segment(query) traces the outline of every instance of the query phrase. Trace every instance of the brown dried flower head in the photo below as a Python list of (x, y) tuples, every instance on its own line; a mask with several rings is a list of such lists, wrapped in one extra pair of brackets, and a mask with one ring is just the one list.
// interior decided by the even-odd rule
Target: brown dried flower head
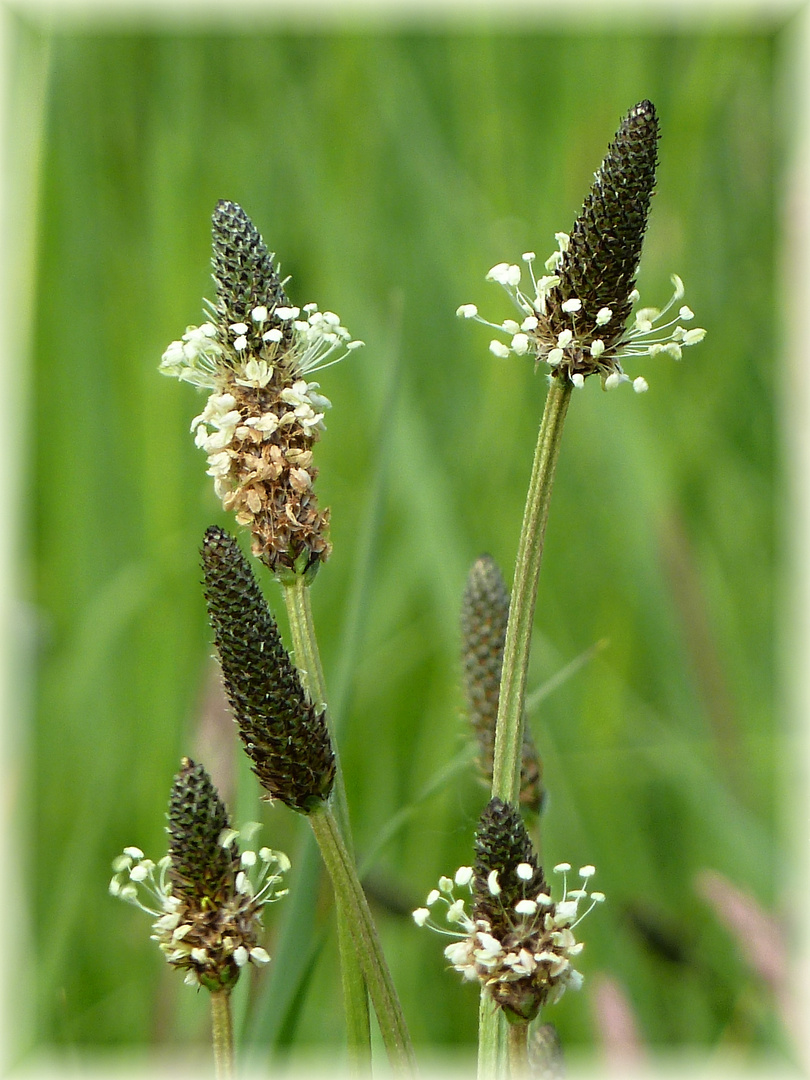
[(273, 258), (256, 228), (239, 205), (223, 200), (218, 203), (213, 216), (213, 275), (218, 299), (210, 308), (210, 321), (188, 329), (181, 340), (173, 342), (164, 354), (159, 370), (212, 391), (204, 410), (191, 422), (196, 442), (208, 455), (208, 472), (223, 503), (253, 535), (253, 552), (277, 575), (286, 579), (295, 574), (313, 574), (331, 551), (328, 535), (329, 512), (320, 510), (312, 487), (318, 471), (313, 465), (313, 447), (323, 429), (324, 412), (331, 404), (308, 378), (358, 346), (333, 312), (321, 312), (315, 304), (292, 306)]

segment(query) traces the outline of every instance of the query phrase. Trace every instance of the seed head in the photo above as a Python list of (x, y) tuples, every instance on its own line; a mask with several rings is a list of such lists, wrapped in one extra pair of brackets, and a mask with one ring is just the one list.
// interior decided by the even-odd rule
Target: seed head
[(206, 531), (202, 551), (205, 593), (227, 693), (245, 749), (252, 761), (253, 769), (267, 794), (304, 814), (329, 796), (334, 778), (335, 762), (324, 713), (309, 701), (298, 673), (284, 647), (275, 622), (248, 563), (234, 538), (215, 526)]

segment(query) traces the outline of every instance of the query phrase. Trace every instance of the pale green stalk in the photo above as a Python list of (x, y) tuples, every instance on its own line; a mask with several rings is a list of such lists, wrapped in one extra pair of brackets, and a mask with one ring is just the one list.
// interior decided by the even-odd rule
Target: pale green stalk
[[(371, 1038), (368, 999), (362, 968), (351, 932), (351, 924), (356, 915), (345, 893), (335, 888), (336, 916), (350, 1071), (356, 1075), (368, 1075), (371, 1067)], [(295, 663), (312, 703), (326, 707), (325, 680), (315, 633), (308, 585), (299, 577), (290, 584), (283, 584), (283, 593), (291, 630)], [(347, 845), (352, 845), (343, 777), (328, 709), (325, 716), (331, 738), (336, 767), (333, 798), (341, 832)]]
[(212, 1016), (212, 1033), (215, 1064), (215, 1073), (217, 1080), (231, 1080), (234, 1076), (234, 1057), (233, 1034), (230, 995), (229, 991), (221, 990), (210, 993)]
[[(564, 422), (572, 389), (571, 381), (551, 378), (537, 441), (518, 550), (504, 650), (494, 752), (492, 795), (512, 804), (518, 803), (526, 683), (535, 605), (549, 504)], [(500, 1052), (504, 1037), (503, 1027), (506, 1023), (499, 1009), (492, 1009), (491, 999), (482, 989), (482, 1001), (479, 1016), (479, 1080), (493, 1080), (504, 1075), (503, 1058)]]
[(512, 1023), (507, 1025), (508, 1033), (507, 1037), (509, 1058), (510, 1080), (527, 1080), (529, 1073), (528, 1048), (528, 1023)]

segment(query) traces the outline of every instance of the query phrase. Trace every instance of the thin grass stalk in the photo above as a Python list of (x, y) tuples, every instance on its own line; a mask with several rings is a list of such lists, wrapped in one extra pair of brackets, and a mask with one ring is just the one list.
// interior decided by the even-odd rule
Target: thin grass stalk
[[(368, 997), (362, 968), (350, 929), (353, 911), (344, 894), (335, 889), (337, 931), (350, 1072), (356, 1075), (367, 1075), (371, 1067), (371, 1039)], [(292, 635), (295, 661), (311, 700), (318, 705), (326, 706), (325, 680), (312, 615), (309, 587), (299, 576), (292, 584), (283, 584), (283, 593)], [(328, 709), (325, 715), (329, 727), (336, 767), (335, 783), (332, 797), (339, 826), (347, 848), (351, 850), (351, 837), (344, 783)]]
[(335, 896), (345, 898), (346, 910), (351, 912), (350, 928), (357, 956), (361, 964), (367, 988), (377, 1017), (381, 1035), (393, 1070), (401, 1075), (413, 1075), (415, 1071), (415, 1058), (399, 1000), (390, 975), (366, 898), (358, 877), (354, 863), (342, 839), (335, 817), (328, 805), (324, 804), (311, 811), (308, 817), (333, 884)]

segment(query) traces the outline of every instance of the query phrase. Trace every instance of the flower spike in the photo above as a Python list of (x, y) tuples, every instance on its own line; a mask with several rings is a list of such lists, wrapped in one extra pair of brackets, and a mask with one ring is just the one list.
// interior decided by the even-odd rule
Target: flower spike
[(240, 833), (230, 827), (227, 812), (204, 767), (184, 757), (173, 783), (168, 814), (170, 841), (169, 853), (156, 864), (137, 847), (128, 846), (114, 862), (110, 893), (141, 908), (154, 918), (152, 937), (171, 965), (185, 972), (185, 983), (215, 992), (230, 992), (246, 964), (264, 965), (270, 958), (265, 949), (258, 945), (262, 908), (287, 894), (279, 885), (290, 864), (285, 854), (262, 847), (259, 852), (240, 851), (236, 842), (241, 836), (246, 839), (259, 827), (253, 822)]
[(335, 775), (335, 761), (324, 713), (309, 701), (297, 671), (283, 645), (276, 624), (247, 561), (234, 538), (215, 526), (206, 531), (202, 551), (205, 593), (228, 697), (253, 769), (267, 793), (297, 811), (307, 813), (329, 796)]
[(212, 222), (213, 251), (212, 262), (217, 299), (209, 307), (210, 321), (188, 328), (182, 339), (171, 343), (163, 355), (160, 371), (211, 391), (204, 410), (191, 422), (197, 446), (205, 450), (214, 487), (225, 508), (234, 512), (238, 523), (251, 528), (254, 554), (284, 581), (301, 574), (313, 575), (332, 550), (328, 537), (329, 512), (320, 510), (312, 487), (318, 472), (312, 464), (313, 444), (318, 441), (329, 402), (309, 376), (334, 363), (359, 346), (333, 312), (321, 312), (315, 303), (292, 307), (274, 259), (250, 218), (238, 204), (223, 200), (216, 205)]
[[(518, 810), (494, 797), (481, 815), (475, 843), (475, 867), (461, 867), (452, 879), (443, 877), (427, 897), (426, 905), (413, 912), (414, 922), (456, 939), (445, 948), (445, 956), (465, 980), (478, 980), (511, 1023), (532, 1021), (544, 1004), (557, 1002), (567, 988), (578, 989), (584, 980), (571, 963), (584, 949), (572, 931), (596, 904), (605, 900), (604, 894), (584, 888), (595, 871), (591, 865), (580, 869), (581, 887), (568, 891), (567, 882), (568, 864), (559, 864), (554, 871), (563, 874), (563, 897), (554, 901)], [(472, 895), (472, 912), (467, 913), (464, 898), (455, 896), (455, 888), (468, 888)], [(434, 920), (431, 909), (444, 903), (446, 930)], [(578, 904), (589, 899), (590, 907), (579, 915)]]
[[(589, 375), (599, 375), (605, 390), (630, 381), (621, 365), (627, 357), (667, 355), (680, 360), (683, 348), (700, 342), (706, 330), (683, 326), (695, 316), (686, 305), (679, 306), (677, 316), (661, 321), (684, 296), (683, 281), (673, 274), (674, 293), (665, 308), (639, 308), (629, 326), (628, 321), (640, 295), (634, 286), (655, 182), (659, 128), (655, 107), (646, 99), (629, 110), (609, 148), (570, 234), (556, 233), (558, 248), (544, 263), (545, 274), (535, 275), (535, 252), (525, 252), (522, 258), (528, 269), (530, 288), (521, 284), (525, 272), (518, 264), (500, 263), (490, 269), (486, 278), (503, 286), (521, 314), (520, 321), (506, 320), (499, 324), (483, 319), (474, 304), (460, 305), (456, 315), (476, 320), (509, 337), (509, 345), (495, 338), (489, 349), (498, 358), (529, 355), (548, 366), (549, 377), (562, 379), (580, 390)], [(649, 388), (645, 378), (633, 379), (633, 389), (641, 394)]]

